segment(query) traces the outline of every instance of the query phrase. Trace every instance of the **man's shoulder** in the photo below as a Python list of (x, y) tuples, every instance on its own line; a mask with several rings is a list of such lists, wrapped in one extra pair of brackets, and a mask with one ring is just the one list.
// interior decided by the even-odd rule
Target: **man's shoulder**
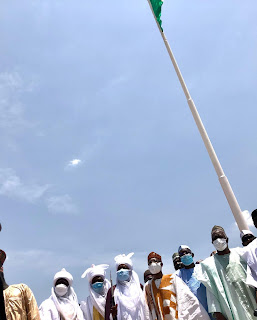
[(51, 297), (49, 297), (49, 298), (43, 301), (40, 306), (39, 309), (51, 309), (52, 306), (54, 306), (54, 303)]
[(215, 260), (215, 256), (218, 254), (215, 254), (205, 259), (200, 263), (198, 268), (202, 266), (207, 266), (213, 264)]

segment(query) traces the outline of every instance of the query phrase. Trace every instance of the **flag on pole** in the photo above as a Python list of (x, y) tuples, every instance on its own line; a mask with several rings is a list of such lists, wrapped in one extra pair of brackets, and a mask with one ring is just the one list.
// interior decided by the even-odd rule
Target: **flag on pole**
[(162, 0), (150, 0), (153, 11), (155, 15), (157, 21), (161, 29), (163, 30), (162, 27), (161, 13), (161, 9), (163, 2)]

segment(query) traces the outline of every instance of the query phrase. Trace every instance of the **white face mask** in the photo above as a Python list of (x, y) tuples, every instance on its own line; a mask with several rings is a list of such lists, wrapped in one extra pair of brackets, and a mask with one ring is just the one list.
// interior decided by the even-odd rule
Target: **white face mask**
[(213, 240), (213, 244), (217, 251), (224, 251), (227, 247), (228, 246), (227, 242), (225, 238), (217, 238), (214, 242)]
[(55, 293), (59, 296), (64, 296), (68, 291), (68, 287), (66, 285), (62, 284), (59, 284), (55, 286)]
[(152, 262), (149, 266), (149, 271), (153, 274), (158, 274), (162, 269), (161, 262)]

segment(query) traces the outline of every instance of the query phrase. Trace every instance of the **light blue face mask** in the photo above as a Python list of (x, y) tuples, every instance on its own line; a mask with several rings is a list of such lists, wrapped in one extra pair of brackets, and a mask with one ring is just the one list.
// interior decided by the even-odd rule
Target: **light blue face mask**
[(131, 273), (131, 271), (127, 269), (121, 269), (117, 271), (117, 277), (118, 281), (122, 282), (129, 281), (130, 281)]
[(101, 294), (103, 290), (103, 282), (94, 282), (96, 283), (92, 284), (92, 288), (96, 293)]
[(183, 255), (181, 258), (181, 262), (186, 266), (188, 266), (194, 263), (193, 258), (191, 254), (185, 254), (187, 255)]

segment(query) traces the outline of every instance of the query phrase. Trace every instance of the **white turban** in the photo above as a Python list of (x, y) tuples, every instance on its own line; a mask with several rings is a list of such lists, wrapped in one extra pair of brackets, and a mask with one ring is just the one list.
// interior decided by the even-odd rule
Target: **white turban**
[(241, 239), (242, 239), (244, 235), (250, 234), (254, 236), (253, 234), (254, 233), (249, 230), (242, 230), (240, 234)]
[(125, 254), (121, 254), (115, 257), (114, 259), (116, 263), (116, 269), (117, 269), (119, 265), (124, 264), (130, 268), (132, 271), (133, 267), (133, 264), (131, 258), (134, 254), (134, 252), (133, 252), (131, 253), (130, 253), (126, 256)]
[(65, 268), (62, 269), (62, 270), (56, 273), (54, 277), (53, 284), (55, 286), (56, 281), (61, 278), (63, 278), (67, 280), (69, 284), (69, 286), (72, 286), (73, 280), (73, 278), (71, 274), (65, 270)]
[(109, 268), (109, 265), (105, 264), (102, 264), (95, 266), (93, 263), (92, 266), (85, 271), (82, 275), (81, 278), (85, 278), (87, 276), (89, 283), (91, 283), (92, 279), (96, 276), (102, 276), (104, 280), (107, 272), (105, 270)]

